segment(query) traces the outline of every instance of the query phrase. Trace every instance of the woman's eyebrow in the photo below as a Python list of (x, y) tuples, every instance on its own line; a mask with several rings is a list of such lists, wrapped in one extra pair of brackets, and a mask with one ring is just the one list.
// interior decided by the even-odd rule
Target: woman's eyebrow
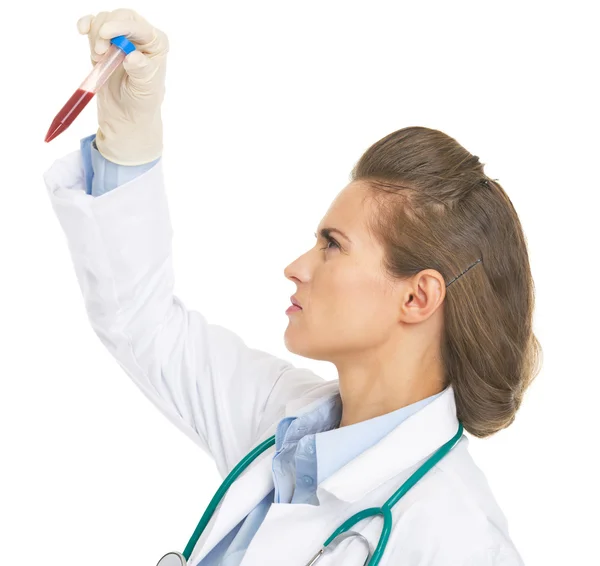
[[(338, 229), (333, 227), (325, 227), (320, 230), (320, 234), (324, 239), (328, 238), (330, 234), (334, 232), (339, 234), (349, 242), (351, 242), (351, 241), (345, 233)], [(317, 234), (315, 233), (315, 237), (317, 237)]]

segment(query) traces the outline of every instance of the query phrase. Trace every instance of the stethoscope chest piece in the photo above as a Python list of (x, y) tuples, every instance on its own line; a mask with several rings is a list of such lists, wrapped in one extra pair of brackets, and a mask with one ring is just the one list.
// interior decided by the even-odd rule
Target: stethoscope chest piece
[(177, 552), (170, 552), (162, 557), (157, 564), (157, 566), (187, 566), (187, 562), (184, 556)]

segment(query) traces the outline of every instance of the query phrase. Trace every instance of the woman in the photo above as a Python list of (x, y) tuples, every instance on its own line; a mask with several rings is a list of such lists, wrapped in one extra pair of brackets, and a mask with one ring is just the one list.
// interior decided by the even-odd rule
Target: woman
[[(123, 369), (165, 416), (213, 457), (223, 478), (251, 451), (261, 446), (260, 453), (232, 484), (211, 518), (199, 528), (183, 553), (189, 564), (233, 566), (367, 564), (397, 565), (519, 565), (523, 563), (509, 536), (507, 522), (469, 452), (463, 430), (483, 438), (511, 425), (528, 385), (538, 372), (541, 348), (532, 331), (534, 291), (524, 234), (512, 203), (500, 185), (485, 176), (481, 162), (443, 132), (415, 126), (396, 131), (371, 146), (354, 166), (351, 182), (339, 193), (319, 225), (315, 246), (285, 268), (285, 276), (297, 285), (284, 342), (295, 354), (335, 363), (340, 378), (332, 382), (245, 344), (237, 335), (190, 310), (172, 293), (171, 226), (162, 174), (162, 105), (168, 42), (166, 35), (130, 9), (81, 18), (78, 31), (89, 36), (94, 61), (108, 48), (108, 38), (126, 34), (138, 47), (98, 95), (99, 131), (83, 141), (82, 149), (57, 161), (44, 175), (52, 204), (66, 235), (92, 327)], [(418, 469), (423, 473), (384, 514), (362, 517), (344, 534), (322, 548), (327, 538), (345, 521), (365, 509), (382, 508)], [(172, 554), (161, 559), (160, 566), (181, 564), (182, 555)], [(383, 530), (388, 545), (379, 543)]]

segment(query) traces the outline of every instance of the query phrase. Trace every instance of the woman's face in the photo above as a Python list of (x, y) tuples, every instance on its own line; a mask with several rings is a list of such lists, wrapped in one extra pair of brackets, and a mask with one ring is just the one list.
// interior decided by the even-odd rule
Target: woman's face
[[(394, 295), (396, 283), (384, 278), (382, 263), (383, 248), (371, 235), (367, 226), (367, 219), (372, 212), (373, 202), (367, 195), (367, 187), (361, 182), (356, 181), (349, 184), (338, 194), (318, 227), (316, 244), (284, 269), (285, 276), (296, 284), (295, 297), (303, 309), (287, 314), (289, 322), (283, 339), (289, 351), (308, 358), (334, 362), (342, 359), (348, 354), (354, 355), (374, 350), (388, 341), (397, 327), (399, 306)], [(321, 231), (331, 229), (329, 240)], [(345, 237), (335, 230), (341, 230)]]

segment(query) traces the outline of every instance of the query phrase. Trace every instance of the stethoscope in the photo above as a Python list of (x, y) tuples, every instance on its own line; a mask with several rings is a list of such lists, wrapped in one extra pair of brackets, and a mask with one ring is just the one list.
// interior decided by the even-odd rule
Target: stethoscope
[[(447, 442), (436, 450), (402, 485), (381, 507), (375, 507), (362, 510), (349, 518), (323, 543), (323, 547), (312, 557), (306, 566), (314, 566), (322, 556), (334, 550), (341, 541), (356, 535), (365, 545), (368, 549), (368, 555), (363, 566), (377, 566), (382, 558), (392, 530), (392, 518), (391, 509), (416, 483), (452, 449), (461, 438), (463, 431), (463, 424), (459, 421), (457, 433)], [(178, 552), (170, 552), (160, 559), (157, 566), (187, 566), (187, 561), (202, 533), (212, 517), (221, 500), (231, 485), (258, 456), (275, 444), (274, 435), (256, 447), (241, 460), (225, 479), (213, 497), (182, 554)], [(383, 526), (377, 546), (374, 551), (370, 543), (362, 534), (349, 529), (364, 518), (381, 515), (383, 519)]]

